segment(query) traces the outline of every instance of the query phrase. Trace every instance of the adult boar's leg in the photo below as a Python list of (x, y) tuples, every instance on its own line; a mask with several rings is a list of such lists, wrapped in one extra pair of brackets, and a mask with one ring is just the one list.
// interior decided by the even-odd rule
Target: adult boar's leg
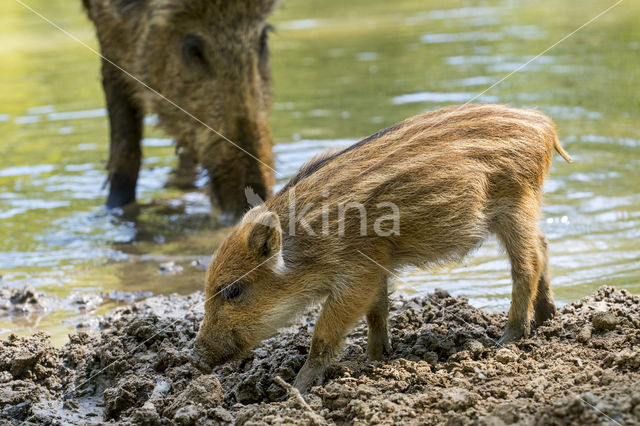
[(380, 283), (378, 290), (378, 295), (368, 312), (366, 316), (368, 326), (367, 355), (369, 360), (376, 361), (383, 359), (391, 354), (391, 347), (388, 335), (388, 319), (389, 311), (388, 288), (388, 278), (385, 274)]
[(165, 186), (168, 187), (175, 187), (181, 189), (191, 189), (195, 187), (197, 160), (197, 156), (189, 149), (178, 144), (176, 151), (178, 158), (178, 164), (171, 174)]
[(105, 93), (110, 125), (110, 155), (108, 165), (109, 193), (106, 205), (110, 208), (121, 207), (135, 201), (136, 193), (136, 184), (140, 167), (141, 157), (142, 120), (143, 116), (142, 110), (136, 103), (129, 88), (124, 79), (122, 72), (107, 62), (103, 60), (102, 69), (103, 85)]
[(512, 281), (512, 299), (508, 317), (508, 323), (503, 336), (499, 339), (498, 344), (505, 344), (529, 335), (534, 298), (537, 293), (538, 282), (541, 276), (543, 265), (543, 255), (541, 251), (538, 224), (538, 198), (533, 196), (528, 200), (520, 200), (516, 203), (517, 207), (500, 217), (497, 233), (505, 247), (511, 264)]
[(380, 283), (379, 273), (378, 276), (370, 276), (366, 279), (353, 283), (338, 294), (332, 294), (327, 299), (315, 326), (308, 358), (295, 379), (294, 386), (302, 392), (306, 392), (313, 386), (320, 383), (323, 379), (326, 370), (342, 346), (344, 337), (356, 321), (364, 316), (372, 307), (378, 296), (377, 288), (371, 289), (371, 282)]

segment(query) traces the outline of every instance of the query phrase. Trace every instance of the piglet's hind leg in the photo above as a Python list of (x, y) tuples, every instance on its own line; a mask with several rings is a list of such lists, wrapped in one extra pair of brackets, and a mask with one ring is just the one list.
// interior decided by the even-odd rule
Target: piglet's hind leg
[(523, 207), (512, 211), (501, 218), (499, 225), (495, 230), (506, 249), (511, 264), (512, 282), (512, 300), (506, 329), (498, 344), (506, 344), (529, 335), (534, 298), (536, 296), (543, 265), (543, 254), (541, 250), (537, 220), (538, 216), (537, 199), (533, 199), (528, 202), (517, 203)]
[(378, 296), (369, 310), (366, 317), (368, 326), (367, 355), (370, 361), (376, 361), (382, 360), (386, 357), (390, 356), (391, 352), (391, 347), (388, 332), (388, 324), (389, 306), (387, 282), (389, 278), (385, 275), (381, 281), (378, 290)]

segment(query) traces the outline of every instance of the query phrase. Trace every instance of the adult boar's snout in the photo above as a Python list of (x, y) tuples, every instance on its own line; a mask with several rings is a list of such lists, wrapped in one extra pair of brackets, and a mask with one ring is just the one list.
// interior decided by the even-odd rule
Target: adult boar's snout
[(271, 135), (268, 124), (268, 115), (261, 111), (251, 111), (249, 112), (233, 114), (225, 120), (225, 137), (232, 141), (218, 141), (219, 146), (216, 152), (203, 154), (203, 166), (208, 171), (211, 186), (212, 202), (216, 203), (222, 214), (220, 218), (221, 222), (235, 223), (251, 207), (245, 196), (245, 188), (249, 188), (264, 201), (271, 195), (271, 189), (274, 183), (272, 144)]

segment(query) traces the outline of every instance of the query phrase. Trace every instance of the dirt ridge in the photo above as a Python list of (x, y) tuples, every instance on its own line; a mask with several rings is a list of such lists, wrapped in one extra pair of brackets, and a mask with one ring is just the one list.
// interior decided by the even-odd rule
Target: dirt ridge
[(72, 333), (68, 344), (59, 349), (52, 347), (45, 332), (24, 338), (12, 336), (0, 342), (0, 422), (12, 424), (58, 423), (83, 424), (123, 423), (144, 424), (397, 424), (640, 424), (640, 298), (605, 285), (589, 296), (560, 308), (557, 317), (537, 328), (530, 338), (502, 348), (494, 346), (507, 319), (503, 313), (488, 313), (471, 307), (465, 297), (453, 297), (441, 290), (420, 298), (392, 297), (391, 329), (393, 354), (386, 362), (366, 363), (366, 327), (361, 323), (349, 335), (339, 359), (329, 371), (324, 385), (313, 388), (303, 401), (295, 397), (294, 392), (273, 380), (278, 376), (290, 384), (304, 361), (317, 308), (309, 311), (297, 323), (260, 345), (249, 358), (219, 366), (211, 372), (202, 372), (192, 364), (190, 354), (202, 313), (203, 293), (154, 297), (114, 310), (100, 320), (100, 330)]

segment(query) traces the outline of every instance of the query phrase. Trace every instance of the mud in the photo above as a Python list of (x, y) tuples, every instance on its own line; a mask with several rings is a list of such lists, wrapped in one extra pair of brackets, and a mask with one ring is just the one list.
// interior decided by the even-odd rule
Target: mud
[(10, 288), (4, 288), (0, 289), (0, 316), (7, 316), (34, 313), (43, 313), (61, 309), (81, 312), (94, 309), (103, 302), (103, 297), (97, 294), (78, 294), (66, 297), (49, 296), (44, 293), (36, 291), (34, 288), (28, 286), (20, 289)]
[(303, 398), (288, 385), (304, 362), (317, 309), (310, 310), (297, 323), (261, 345), (248, 358), (202, 372), (192, 364), (190, 353), (202, 314), (203, 295), (154, 297), (115, 310), (100, 320), (99, 329), (71, 334), (69, 343), (60, 349), (52, 347), (44, 332), (25, 338), (10, 337), (0, 343), (0, 422), (12, 424), (58, 423), (93, 424), (120, 422), (139, 424), (258, 424), (288, 423), (317, 424), (481, 424), (485, 425), (522, 424), (640, 424), (640, 298), (625, 291), (603, 286), (593, 295), (560, 308), (557, 317), (537, 328), (528, 339), (498, 349), (495, 344), (506, 321), (505, 314), (490, 314), (469, 306), (466, 299), (438, 291), (424, 298), (393, 297), (391, 320), (393, 355), (385, 362), (367, 363), (365, 358), (366, 328), (362, 323), (349, 334), (344, 350), (328, 374), (324, 385), (316, 387)]
[(75, 312), (64, 321), (77, 329), (90, 328), (96, 328), (98, 320), (94, 314), (99, 307), (109, 303), (113, 305), (129, 304), (152, 295), (148, 292), (136, 292), (114, 291), (103, 293), (77, 293), (64, 296), (53, 296), (36, 290), (30, 286), (20, 288), (0, 288), (0, 321), (10, 322), (24, 320), (34, 325), (38, 323), (49, 314), (60, 311)]

